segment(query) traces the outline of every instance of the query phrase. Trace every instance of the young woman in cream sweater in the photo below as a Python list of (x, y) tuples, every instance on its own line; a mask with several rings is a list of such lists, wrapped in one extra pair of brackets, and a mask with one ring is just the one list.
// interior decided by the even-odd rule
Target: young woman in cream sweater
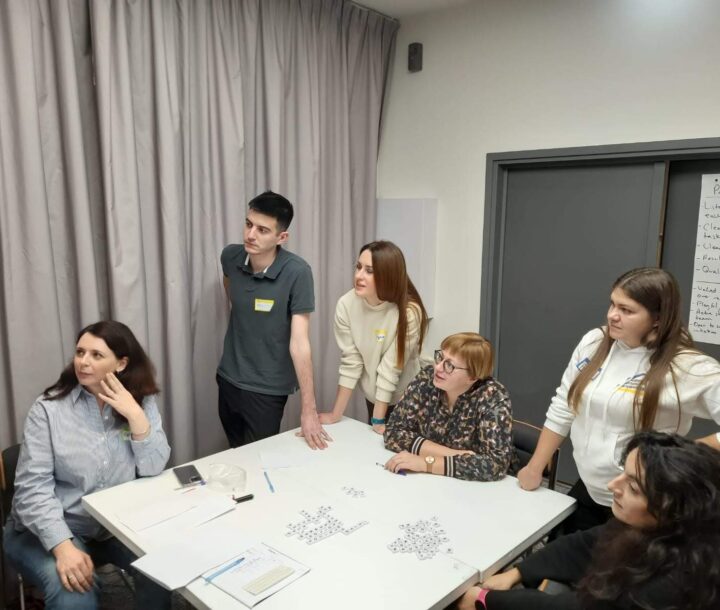
[(419, 355), (428, 323), (427, 315), (420, 296), (407, 274), (404, 256), (396, 245), (388, 241), (374, 241), (362, 247), (355, 266), (354, 288), (342, 296), (337, 303), (334, 324), (335, 337), (341, 352), (338, 388), (332, 411), (320, 415), (321, 424), (332, 424), (342, 417), (354, 389), (359, 382), (367, 403), (369, 422), (377, 433), (382, 434), (390, 411), (420, 368)]

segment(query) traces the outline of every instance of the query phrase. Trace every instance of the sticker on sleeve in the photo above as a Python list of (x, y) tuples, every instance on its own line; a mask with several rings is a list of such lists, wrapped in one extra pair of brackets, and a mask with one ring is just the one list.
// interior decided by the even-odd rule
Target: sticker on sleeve
[[(581, 360), (575, 364), (578, 371), (582, 371), (585, 367), (589, 365), (590, 359), (586, 357)], [(602, 371), (602, 367), (599, 367), (597, 371), (595, 372), (591, 378), (593, 381), (599, 376)]]
[(382, 342), (385, 340), (386, 336), (386, 330), (384, 329), (375, 329), (376, 339), (377, 342)]
[(268, 299), (263, 299), (255, 298), (255, 306), (254, 310), (260, 312), (270, 312), (272, 309), (274, 304), (274, 300)]

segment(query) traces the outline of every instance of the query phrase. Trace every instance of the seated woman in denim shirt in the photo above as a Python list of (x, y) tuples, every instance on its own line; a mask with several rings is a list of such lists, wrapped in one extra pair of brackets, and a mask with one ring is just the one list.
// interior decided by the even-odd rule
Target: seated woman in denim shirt
[[(160, 474), (168, 461), (170, 450), (162, 425), (155, 397), (158, 392), (152, 364), (128, 327), (117, 321), (101, 321), (84, 328), (78, 335), (73, 361), (63, 370), (57, 382), (45, 390), (32, 406), (27, 417), (16, 475), (12, 510), (4, 531), (4, 547), (10, 561), (26, 580), (43, 591), (47, 609), (97, 609), (98, 588), (93, 564), (113, 563), (125, 570), (136, 557), (86, 512), (81, 504), (82, 496), (143, 476)], [(136, 573), (136, 607), (145, 608), (169, 608), (170, 593)]]

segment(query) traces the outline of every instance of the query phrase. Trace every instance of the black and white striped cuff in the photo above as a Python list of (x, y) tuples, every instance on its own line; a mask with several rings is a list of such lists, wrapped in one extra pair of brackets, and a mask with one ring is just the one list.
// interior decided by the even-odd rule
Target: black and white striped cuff
[(454, 456), (444, 456), (444, 466), (445, 470), (444, 472), (445, 476), (454, 477), (455, 473), (454, 460)]
[(414, 454), (419, 455), (422, 444), (424, 443), (426, 439), (422, 436), (418, 436), (413, 442), (410, 449), (410, 452)]

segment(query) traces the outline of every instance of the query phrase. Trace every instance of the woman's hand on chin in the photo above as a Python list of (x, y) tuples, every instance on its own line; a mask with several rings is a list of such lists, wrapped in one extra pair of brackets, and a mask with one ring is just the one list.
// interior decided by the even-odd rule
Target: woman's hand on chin
[(110, 405), (114, 410), (130, 421), (135, 416), (142, 412), (141, 408), (130, 393), (113, 373), (108, 373), (105, 377), (105, 379), (100, 381), (101, 391), (98, 395), (105, 403)]

